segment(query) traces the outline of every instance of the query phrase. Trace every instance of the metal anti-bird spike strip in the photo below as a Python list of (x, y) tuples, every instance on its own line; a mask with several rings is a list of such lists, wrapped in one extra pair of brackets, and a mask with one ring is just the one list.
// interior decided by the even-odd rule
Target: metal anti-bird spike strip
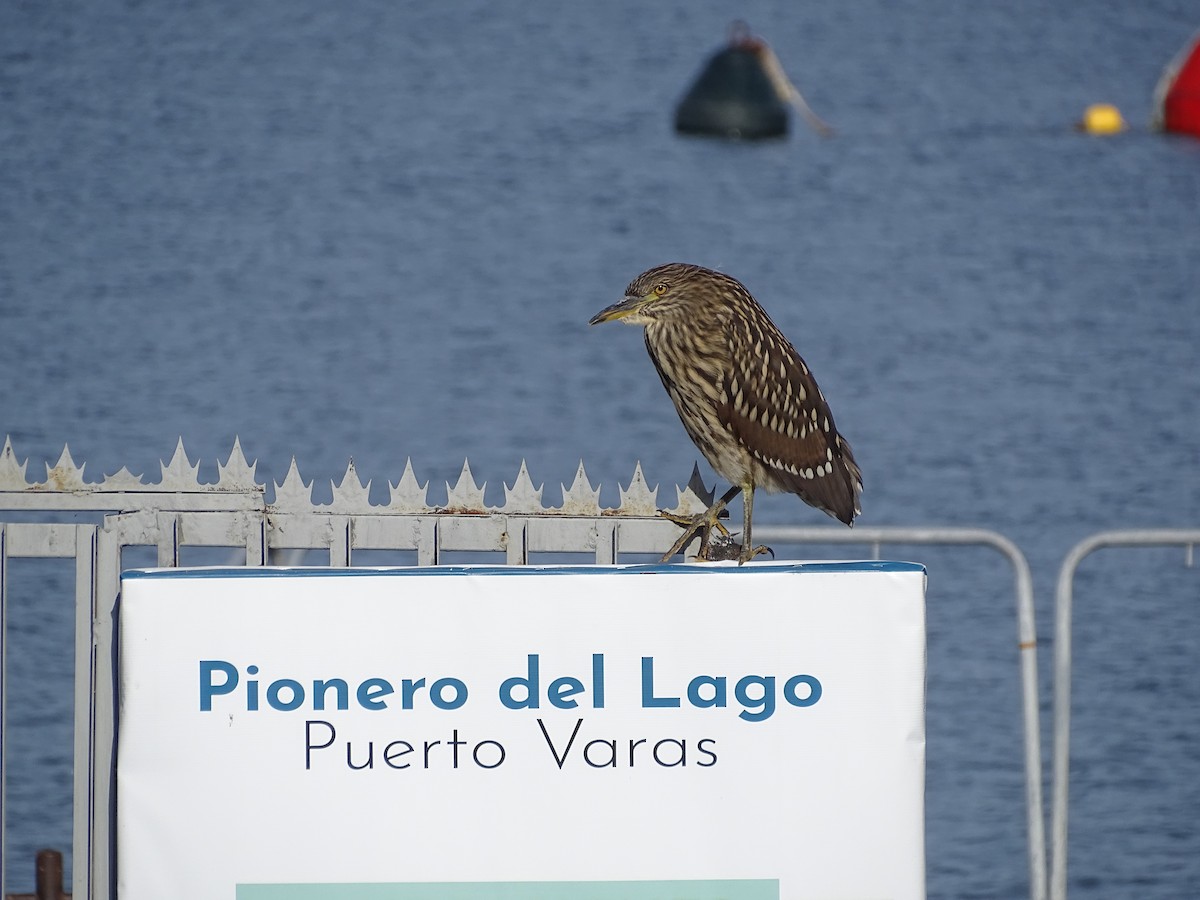
[(235, 491), (239, 490), (260, 491), (264, 490), (265, 485), (258, 484), (255, 480), (255, 470), (258, 462), (248, 463), (240, 445), (240, 439), (235, 436), (234, 443), (227, 460), (224, 465), (218, 462), (218, 478), (217, 487), (222, 490)]
[(83, 471), (85, 466), (77, 466), (71, 457), (68, 445), (65, 445), (57, 463), (52, 467), (46, 464), (47, 478), (44, 486), (49, 489), (63, 491), (86, 490), (87, 486), (83, 480)]
[(160, 462), (161, 472), (161, 480), (158, 487), (162, 489), (168, 489), (182, 491), (198, 490), (201, 486), (198, 479), (199, 463), (192, 465), (188, 459), (184, 447), (182, 437), (180, 437), (170, 462), (166, 465)]
[(133, 475), (125, 465), (114, 474), (106, 474), (103, 480), (96, 488), (101, 491), (111, 491), (116, 492), (134, 490), (142, 490), (147, 487), (139, 476)]
[(76, 465), (66, 444), (55, 465), (46, 465), (47, 476), (44, 482), (29, 482), (26, 477), (28, 460), (18, 463), (10, 436), (6, 436), (3, 448), (0, 452), (0, 490), (43, 490), (88, 491), (100, 493), (113, 493), (154, 488), (173, 491), (191, 492), (214, 490), (234, 492), (263, 491), (265, 486), (254, 481), (256, 464), (248, 463), (237, 437), (225, 464), (218, 462), (218, 480), (216, 484), (201, 484), (198, 479), (199, 463), (191, 465), (181, 438), (169, 463), (160, 463), (161, 481), (150, 485), (123, 465), (116, 473), (106, 474), (100, 482), (86, 482), (83, 475), (86, 464)]
[(505, 502), (500, 511), (506, 513), (537, 513), (547, 511), (542, 503), (543, 486), (535, 488), (527, 470), (526, 462), (523, 460), (516, 480), (511, 488), (505, 483)]
[(665, 511), (675, 515), (684, 516), (694, 515), (705, 512), (713, 502), (715, 492), (705, 486), (699, 471), (698, 464), (694, 464), (693, 472), (686, 486), (682, 489), (677, 486), (678, 503), (676, 507)]
[[(444, 507), (430, 505), (427, 495), (428, 483), (418, 483), (409, 458), (399, 483), (390, 485), (390, 502), (384, 506), (370, 503), (371, 480), (363, 483), (351, 459), (340, 483), (332, 483), (332, 503), (315, 505), (312, 499), (313, 482), (304, 482), (294, 456), (282, 484), (273, 482), (275, 511), (290, 513), (327, 512), (342, 514), (462, 512), (481, 514), (597, 516), (605, 513), (621, 516), (657, 516), (657, 487), (649, 488), (639, 461), (627, 486), (618, 485), (621, 503), (615, 508), (600, 507), (600, 487), (591, 485), (581, 459), (570, 489), (562, 485), (562, 506), (545, 506), (543, 486), (535, 486), (524, 459), (512, 485), (504, 483), (505, 501), (500, 507), (487, 507), (483, 499), (486, 483), (476, 484), (466, 459), (456, 484), (447, 484), (447, 501)], [(169, 462), (160, 462), (161, 481), (148, 484), (124, 467), (95, 484), (84, 481), (84, 464), (77, 465), (65, 445), (55, 465), (46, 464), (46, 482), (30, 482), (26, 476), (28, 460), (18, 462), (10, 437), (6, 437), (0, 453), (0, 491), (50, 491), (108, 493), (161, 491), (179, 493), (229, 492), (234, 493), (265, 493), (266, 486), (255, 481), (257, 462), (249, 463), (237, 437), (225, 463), (218, 462), (218, 480), (214, 485), (199, 482), (199, 462), (191, 463), (181, 437)], [(711, 503), (713, 492), (704, 485), (697, 465), (684, 489), (676, 486), (678, 505), (666, 511), (687, 516), (702, 511)]]
[(0, 453), (0, 490), (24, 490), (30, 486), (25, 477), (28, 460), (18, 464), (11, 444), (11, 438), (6, 436), (3, 449)]
[(592, 488), (587, 476), (581, 459), (574, 480), (570, 489), (560, 484), (563, 498), (563, 504), (557, 511), (565, 515), (588, 516), (597, 516), (601, 514), (599, 500), (600, 488)]
[(621, 503), (617, 510), (618, 514), (652, 516), (657, 515), (657, 487), (650, 489), (646, 481), (639, 461), (636, 465), (633, 477), (627, 489), (620, 489)]
[(358, 475), (352, 458), (340, 484), (336, 484), (331, 481), (332, 493), (332, 503), (317, 508), (333, 512), (347, 514), (366, 513), (370, 511), (371, 505), (369, 499), (370, 481), (363, 485)]
[(313, 505), (311, 497), (312, 489), (312, 481), (305, 485), (299, 473), (295, 457), (293, 455), (289, 469), (282, 484), (274, 483), (274, 501), (273, 505), (277, 510), (285, 512), (307, 512), (312, 511)]
[(447, 482), (447, 509), (479, 512), (484, 510), (484, 500), (483, 493), (486, 486), (486, 480), (480, 487), (475, 484), (469, 465), (469, 461), (464, 458), (464, 463), (457, 482), (452, 488)]
[(389, 481), (390, 499), (388, 509), (405, 513), (424, 513), (432, 511), (427, 502), (428, 481), (423, 485), (418, 484), (412, 468), (410, 457), (406, 461), (404, 472), (399, 482), (393, 486)]

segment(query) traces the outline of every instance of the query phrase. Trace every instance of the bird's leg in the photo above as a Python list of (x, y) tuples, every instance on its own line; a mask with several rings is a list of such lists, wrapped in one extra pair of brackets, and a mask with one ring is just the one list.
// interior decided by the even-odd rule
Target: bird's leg
[(705, 511), (689, 518), (673, 516), (666, 516), (684, 528), (684, 532), (659, 562), (668, 563), (675, 554), (680, 552), (698, 533), (701, 537), (701, 545), (696, 559), (707, 559), (711, 533), (714, 527), (727, 533), (718, 520), (721, 513), (732, 499), (743, 489), (740, 485), (734, 485)]
[(754, 489), (753, 481), (742, 486), (744, 498), (744, 524), (742, 536), (742, 545), (739, 557), (739, 565), (745, 564), (759, 554), (770, 553), (774, 556), (773, 550), (765, 546), (753, 547), (751, 530)]

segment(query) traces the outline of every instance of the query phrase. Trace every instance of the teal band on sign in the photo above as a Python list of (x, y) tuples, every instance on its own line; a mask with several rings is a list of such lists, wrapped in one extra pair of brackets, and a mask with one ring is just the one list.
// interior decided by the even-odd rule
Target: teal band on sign
[(238, 884), (235, 900), (779, 900), (779, 881), (775, 879), (751, 879), (747, 880), (693, 880), (550, 882), (454, 882), (346, 884)]

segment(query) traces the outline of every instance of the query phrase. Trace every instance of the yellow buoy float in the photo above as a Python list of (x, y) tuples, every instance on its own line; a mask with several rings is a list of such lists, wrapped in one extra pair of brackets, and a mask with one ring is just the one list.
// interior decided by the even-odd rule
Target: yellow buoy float
[(1083, 118), (1077, 126), (1081, 131), (1097, 135), (1107, 135), (1119, 133), (1125, 130), (1126, 125), (1120, 112), (1116, 107), (1110, 104), (1099, 103), (1090, 105), (1086, 108)]

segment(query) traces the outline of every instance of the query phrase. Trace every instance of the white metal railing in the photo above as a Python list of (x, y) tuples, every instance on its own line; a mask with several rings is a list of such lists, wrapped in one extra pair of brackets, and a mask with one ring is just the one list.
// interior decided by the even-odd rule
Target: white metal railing
[(1004, 555), (1012, 565), (1015, 579), (1018, 648), (1021, 676), (1029, 874), (1031, 899), (1046, 900), (1047, 881), (1041, 758), (1036, 648), (1037, 644), (1032, 579), (1026, 557), (1012, 541), (998, 533), (982, 529), (897, 527), (857, 528), (850, 530), (764, 525), (755, 529), (755, 535), (763, 540), (784, 543), (870, 543), (877, 559), (881, 544), (971, 545), (990, 547)]
[[(614, 509), (602, 508), (581, 464), (571, 487), (562, 486), (562, 506), (545, 506), (523, 463), (501, 506), (489, 507), (466, 462), (455, 485), (446, 485), (446, 504), (432, 506), (408, 464), (385, 505), (372, 503), (351, 462), (327, 505), (312, 502), (312, 483), (303, 482), (294, 460), (270, 502), (236, 441), (215, 483), (201, 483), (180, 442), (157, 482), (148, 484), (125, 469), (98, 482), (86, 482), (66, 448), (43, 482), (30, 481), (7, 440), (0, 454), (0, 509), (53, 513), (91, 511), (106, 513), (101, 524), (0, 522), (0, 723), (4, 714), (5, 578), (9, 559), (25, 557), (74, 558), (76, 572), (74, 854), (73, 893), (82, 900), (110, 900), (114, 897), (111, 824), (114, 754), (114, 661), (110, 653), (123, 550), (132, 547), (155, 547), (159, 566), (178, 566), (183, 547), (234, 548), (248, 566), (264, 565), (273, 554), (290, 550), (324, 550), (330, 566), (349, 566), (358, 551), (397, 550), (414, 552), (417, 565), (434, 565), (454, 551), (502, 551), (508, 564), (521, 565), (538, 553), (586, 553), (598, 564), (613, 563), (630, 554), (661, 554), (676, 539), (678, 527), (658, 515), (657, 489), (649, 488), (638, 466)], [(1047, 880), (1037, 694), (1036, 637), (1030, 569), (1017, 545), (995, 532), (969, 528), (815, 528), (761, 525), (755, 534), (771, 543), (868, 544), (877, 558), (881, 544), (974, 545), (993, 548), (1008, 558), (1014, 569), (1025, 740), (1025, 772), (1031, 898), (1045, 900)], [(711, 497), (695, 471), (671, 512), (684, 514), (703, 510)], [(0, 835), (4, 835), (6, 808), (0, 783)]]
[(1076, 570), (1085, 557), (1102, 548), (1111, 547), (1182, 546), (1186, 548), (1186, 565), (1192, 566), (1194, 545), (1200, 544), (1200, 529), (1148, 529), (1144, 530), (1119, 530), (1097, 533), (1081, 541), (1072, 548), (1061, 565), (1056, 588), (1055, 609), (1054, 712), (1051, 847), (1051, 900), (1066, 900), (1066, 888), (1070, 738), (1073, 586)]

